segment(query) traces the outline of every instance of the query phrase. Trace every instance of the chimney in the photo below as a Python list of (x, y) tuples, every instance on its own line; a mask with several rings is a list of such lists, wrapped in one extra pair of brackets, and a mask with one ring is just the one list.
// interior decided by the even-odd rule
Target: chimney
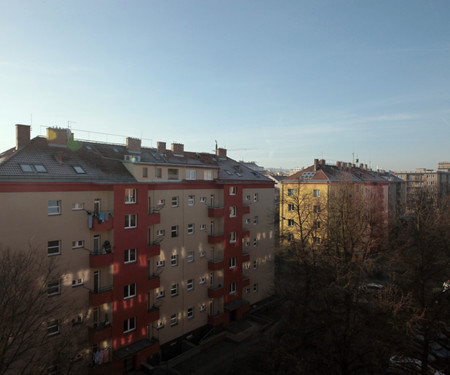
[(172, 143), (172, 152), (176, 155), (184, 156), (184, 145), (182, 144), (176, 143)]
[(337, 160), (336, 165), (340, 170), (341, 168), (341, 163), (342, 162), (338, 161)]
[(54, 145), (63, 146), (67, 146), (68, 141), (72, 134), (70, 130), (71, 129), (59, 128), (55, 128), (57, 127), (53, 128), (47, 128), (47, 140), (49, 144)]
[(320, 159), (319, 163), (321, 166), (325, 166), (325, 159)]
[(314, 159), (314, 171), (317, 171), (317, 168), (319, 164), (319, 160), (318, 159)]
[(132, 153), (141, 153), (141, 140), (136, 138), (127, 137), (126, 140), (126, 146), (128, 151)]
[(161, 154), (165, 155), (166, 153), (166, 142), (157, 142), (157, 151), (160, 155)]
[(216, 152), (216, 156), (220, 158), (218, 159), (226, 159), (227, 157), (227, 150), (223, 148), (217, 148)]
[(30, 142), (30, 134), (31, 126), (28, 125), (16, 124), (16, 150), (26, 145), (26, 144)]
[(359, 167), (360, 169), (364, 169), (364, 164), (360, 163)]

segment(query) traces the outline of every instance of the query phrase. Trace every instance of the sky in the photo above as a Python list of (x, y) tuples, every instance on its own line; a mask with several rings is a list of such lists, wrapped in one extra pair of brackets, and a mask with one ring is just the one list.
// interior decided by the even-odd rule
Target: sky
[(327, 163), (360, 161), (374, 168), (401, 171), (422, 167), (436, 170), (438, 161), (450, 161), (450, 0), (204, 0), (22, 0), (18, 1), (0, 0), (0, 152), (15, 146), (15, 124), (32, 124), (32, 137), (43, 135), (48, 126), (70, 127), (78, 139), (124, 144), (127, 136), (141, 138), (144, 145), (154, 147), (158, 141), (184, 143), (186, 151), (213, 152), (216, 144), (228, 150), (228, 156), (237, 160), (254, 161), (267, 168), (299, 168), (313, 164), (313, 158), (325, 159)]

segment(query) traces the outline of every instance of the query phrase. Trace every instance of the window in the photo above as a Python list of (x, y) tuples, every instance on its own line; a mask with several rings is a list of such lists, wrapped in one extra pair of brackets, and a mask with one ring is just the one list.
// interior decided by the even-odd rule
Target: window
[(129, 215), (125, 215), (125, 229), (136, 228), (137, 226), (137, 215), (135, 214), (127, 214)]
[(206, 226), (207, 225), (204, 224), (200, 225), (200, 230), (206, 230)]
[(194, 289), (194, 280), (192, 279), (188, 279), (187, 282), (187, 290), (190, 291)]
[(207, 305), (203, 304), (201, 305), (199, 310), (201, 311), (199, 312), (205, 312), (206, 310), (206, 306)]
[(61, 294), (61, 285), (60, 280), (58, 280), (47, 284), (47, 292), (48, 296), (52, 296)]
[(250, 288), (248, 287), (246, 288), (245, 289), (245, 294), (249, 294), (250, 292)]
[(288, 189), (288, 196), (294, 196), (294, 189)]
[(84, 246), (84, 242), (83, 240), (80, 240), (76, 241), (72, 241), (72, 249), (81, 248), (85, 247)]
[(236, 239), (237, 237), (236, 232), (231, 232), (230, 235), (230, 243), (236, 243)]
[(177, 226), (172, 226), (171, 229), (171, 236), (172, 238), (177, 237), (178, 237), (178, 226), (176, 225)]
[(148, 176), (148, 169), (147, 167), (143, 167), (142, 172), (142, 176), (143, 178), (147, 178)]
[(34, 164), (34, 166), (37, 172), (40, 173), (47, 173), (47, 170), (44, 165), (38, 164)]
[(293, 212), (295, 209), (295, 208), (294, 204), (288, 204), (288, 210), (289, 212)]
[(168, 171), (168, 179), (171, 180), (178, 180), (178, 169), (169, 168)]
[(314, 213), (320, 213), (321, 211), (320, 206), (318, 205), (314, 205), (313, 208)]
[(206, 203), (206, 197), (201, 197), (200, 199), (200, 203)]
[(206, 277), (200, 277), (199, 282), (200, 285), (202, 285), (206, 283)]
[(53, 241), (48, 241), (48, 255), (57, 255), (61, 254), (61, 241), (57, 240)]
[(34, 172), (32, 166), (28, 164), (20, 164), (20, 166), (23, 172)]
[(156, 265), (159, 269), (159, 267), (163, 267), (165, 265), (165, 261), (163, 260), (158, 260), (157, 262), (156, 260)]
[(80, 166), (73, 166), (73, 168), (77, 174), (84, 174), (86, 173), (84, 169)]
[(174, 207), (178, 207), (179, 204), (179, 200), (178, 196), (174, 196), (176, 197), (172, 197), (171, 202), (171, 206)]
[(136, 189), (128, 188), (129, 189), (125, 189), (125, 203), (128, 204), (132, 204), (136, 203)]
[(258, 193), (255, 193), (254, 196), (254, 200), (253, 198), (254, 202), (258, 202), (259, 198), (259, 197)]
[(178, 264), (178, 256), (177, 254), (173, 254), (172, 256), (171, 254), (171, 266), (177, 266)]
[(288, 225), (289, 227), (293, 227), (295, 225), (295, 221), (292, 219), (288, 219)]
[(192, 169), (186, 169), (186, 180), (196, 180), (196, 170)]
[(257, 247), (258, 245), (258, 240), (255, 238), (253, 241), (253, 247)]
[(161, 229), (159, 230), (157, 230), (157, 236), (160, 237), (165, 235), (165, 230)]
[(236, 267), (236, 257), (233, 257), (229, 259), (229, 268), (231, 269)]
[(123, 329), (123, 333), (127, 333), (136, 330), (136, 319), (137, 318), (134, 317), (124, 320)]
[(157, 290), (156, 293), (156, 297), (157, 299), (162, 298), (166, 295), (165, 294), (164, 290), (160, 289), (162, 290)]
[(258, 283), (255, 283), (253, 286), (253, 292), (255, 292), (255, 294), (258, 290)]
[(245, 221), (246, 224), (251, 224), (251, 219), (249, 218), (248, 217)]
[(259, 220), (258, 216), (255, 216), (254, 219), (253, 224), (254, 222), (254, 225), (258, 224)]
[(171, 297), (177, 296), (178, 294), (178, 284), (172, 284), (171, 289)]
[(315, 221), (314, 225), (315, 229), (320, 229), (320, 221)]
[(72, 287), (75, 287), (83, 285), (83, 279), (79, 278), (81, 279), (73, 279), (72, 282)]
[(192, 319), (194, 316), (194, 311), (192, 307), (191, 307), (187, 309), (187, 317), (188, 319)]
[(230, 187), (229, 191), (229, 195), (236, 195), (237, 193), (237, 187), (235, 186), (231, 186), (233, 187)]
[(53, 320), (47, 323), (47, 336), (52, 336), (56, 335), (60, 333), (60, 321), (58, 320)]
[(131, 284), (124, 286), (124, 299), (127, 299), (132, 298), (136, 296), (136, 283), (132, 283), (134, 284)]
[(253, 268), (256, 269), (258, 268), (258, 264), (256, 259), (253, 263)]
[(187, 254), (187, 262), (193, 262), (194, 260), (194, 251), (189, 251)]
[(251, 263), (247, 262), (243, 265), (245, 270), (249, 270), (250, 268), (250, 264)]
[(236, 206), (231, 206), (230, 209), (230, 215), (228, 216), (232, 217), (236, 217), (237, 214), (237, 210)]
[(136, 262), (137, 256), (137, 251), (134, 247), (133, 249), (126, 249), (124, 253), (124, 264)]
[(236, 292), (236, 282), (232, 282), (229, 286), (229, 292), (230, 296), (231, 294), (235, 294)]
[(188, 235), (190, 235), (194, 234), (194, 224), (188, 224), (188, 231), (187, 229)]
[(199, 252), (199, 256), (200, 258), (204, 258), (206, 255), (206, 251), (202, 250), (200, 251)]
[(204, 180), (213, 180), (214, 174), (213, 176), (213, 171), (211, 170), (205, 170), (204, 173)]
[(246, 248), (250, 247), (250, 242), (248, 241), (245, 242), (245, 246)]
[(84, 203), (73, 203), (72, 206), (72, 210), (83, 210), (84, 208)]
[(170, 318), (170, 324), (171, 328), (172, 326), (176, 326), (178, 323), (178, 319), (177, 314), (172, 314)]
[(314, 189), (313, 194), (314, 197), (320, 197), (320, 190), (318, 189)]
[(245, 200), (248, 201), (252, 200), (251, 199), (251, 196), (250, 195), (246, 195), (246, 196)]
[(51, 200), (49, 201), (48, 202), (48, 215), (57, 215), (61, 214), (61, 201), (57, 200)]
[(189, 195), (188, 198), (188, 206), (194, 206), (195, 204), (195, 196), (193, 195)]

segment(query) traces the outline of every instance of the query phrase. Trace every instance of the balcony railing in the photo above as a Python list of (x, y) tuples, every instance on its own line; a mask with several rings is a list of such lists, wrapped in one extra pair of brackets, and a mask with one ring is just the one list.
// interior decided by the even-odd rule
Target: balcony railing
[(105, 303), (112, 302), (113, 297), (112, 292), (112, 285), (94, 289), (89, 291), (89, 302), (91, 306), (97, 306), (101, 305)]
[(108, 251), (102, 251), (98, 252), (94, 252), (90, 253), (89, 261), (91, 269), (92, 268), (100, 268), (105, 267), (111, 265), (113, 260), (113, 256), (111, 251), (107, 252)]
[(88, 225), (90, 229), (94, 231), (98, 231), (111, 230), (113, 227), (113, 211), (103, 211), (101, 212), (88, 212)]
[(223, 206), (217, 207), (212, 206), (208, 206), (208, 217), (213, 217), (211, 218), (219, 217), (223, 217), (224, 215), (224, 208)]
[(215, 244), (220, 243), (224, 241), (224, 233), (213, 233), (208, 235), (208, 243), (211, 244)]

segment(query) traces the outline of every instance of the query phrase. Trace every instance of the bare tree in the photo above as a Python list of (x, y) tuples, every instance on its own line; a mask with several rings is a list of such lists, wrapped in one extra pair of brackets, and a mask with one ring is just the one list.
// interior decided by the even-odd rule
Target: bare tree
[(60, 283), (61, 275), (51, 258), (43, 257), (38, 250), (30, 248), (26, 250), (18, 250), (4, 249), (0, 250), (0, 374), (47, 374), (53, 371), (68, 374), (72, 372), (77, 373), (86, 363), (77, 355), (83, 348), (82, 344), (86, 330), (70, 330), (71, 326), (82, 321), (74, 318), (70, 302), (61, 300), (58, 296), (54, 297), (50, 295), (59, 293), (61, 287)]

